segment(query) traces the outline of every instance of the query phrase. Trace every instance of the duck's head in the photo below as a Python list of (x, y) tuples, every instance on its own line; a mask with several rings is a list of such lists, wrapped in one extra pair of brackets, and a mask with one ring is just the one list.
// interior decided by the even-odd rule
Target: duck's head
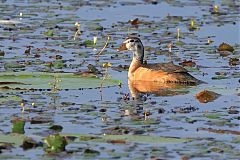
[(133, 57), (142, 62), (143, 61), (144, 53), (144, 47), (141, 41), (138, 37), (127, 37), (125, 41), (123, 42), (122, 43), (120, 47), (119, 46), (118, 51), (121, 51), (128, 50), (133, 52)]

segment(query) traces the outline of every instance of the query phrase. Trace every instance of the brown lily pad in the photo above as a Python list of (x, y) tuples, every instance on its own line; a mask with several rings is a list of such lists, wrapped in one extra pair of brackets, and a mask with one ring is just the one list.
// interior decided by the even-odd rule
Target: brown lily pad
[(124, 140), (119, 139), (117, 140), (110, 140), (106, 141), (109, 143), (116, 144), (126, 144), (126, 141)]
[(188, 60), (184, 60), (183, 62), (179, 63), (179, 65), (190, 67), (195, 67), (196, 65), (196, 63), (190, 60), (186, 61)]
[(30, 119), (30, 123), (33, 124), (41, 124), (48, 123), (52, 122), (52, 119), (48, 117), (34, 117)]
[(223, 44), (220, 44), (217, 50), (220, 51), (226, 51), (233, 52), (234, 50), (234, 48), (230, 45), (226, 43), (221, 43)]
[(82, 77), (97, 77), (96, 73), (94, 73), (90, 71), (82, 71), (81, 73), (81, 71), (73, 74), (78, 75), (80, 75)]
[(113, 66), (112, 69), (120, 72), (123, 71), (127, 71), (129, 69), (129, 65), (120, 65), (116, 66)]
[(5, 54), (5, 52), (0, 50), (0, 56), (4, 56)]
[(203, 91), (202, 91), (198, 93), (195, 95), (196, 99), (198, 99), (198, 101), (202, 103), (206, 103), (211, 102), (218, 98), (218, 97), (221, 95), (212, 91), (205, 90)]
[(25, 83), (17, 82), (0, 82), (0, 85), (4, 85), (15, 84), (23, 84)]
[(137, 17), (136, 19), (132, 20), (129, 21), (129, 22), (131, 25), (136, 26), (141, 23)]
[(21, 147), (25, 150), (26, 150), (38, 147), (38, 146), (42, 146), (42, 143), (40, 142), (38, 142), (33, 139), (29, 137), (26, 137), (23, 141), (23, 143)]
[(225, 130), (220, 129), (206, 128), (198, 128), (198, 130), (201, 130), (215, 133), (224, 134), (229, 134), (240, 135), (240, 131)]
[(1, 154), (2, 150), (10, 150), (15, 147), (12, 145), (14, 144), (5, 142), (0, 142), (0, 152)]
[(173, 109), (172, 110), (173, 113), (190, 113), (198, 110), (199, 108), (193, 106), (189, 106), (185, 107), (184, 105), (183, 107), (179, 106), (181, 107), (176, 107)]
[(235, 66), (240, 64), (240, 62), (238, 58), (230, 58), (229, 61), (229, 65), (231, 66)]
[(132, 133), (133, 134), (141, 134), (142, 132), (142, 130), (139, 130), (125, 126), (117, 126), (113, 127), (102, 129), (102, 132), (106, 134), (113, 135), (123, 135)]

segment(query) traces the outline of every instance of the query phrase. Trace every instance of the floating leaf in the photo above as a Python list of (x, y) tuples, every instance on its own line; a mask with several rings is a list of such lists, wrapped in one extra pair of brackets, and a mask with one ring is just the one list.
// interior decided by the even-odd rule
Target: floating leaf
[(103, 26), (102, 26), (98, 23), (89, 23), (88, 26), (89, 29), (95, 31), (93, 30), (97, 30), (102, 31), (104, 29)]
[(17, 62), (7, 62), (4, 64), (4, 68), (7, 70), (8, 69), (23, 68), (25, 67), (25, 66), (21, 64), (20, 64)]
[(86, 48), (92, 48), (94, 46), (94, 42), (90, 40), (87, 40), (82, 43)]
[(100, 142), (106, 142), (106, 143), (112, 140), (122, 140), (126, 142), (126, 143), (128, 142), (145, 143), (166, 143), (180, 143), (189, 141), (192, 139), (174, 137), (165, 137), (146, 135), (131, 135), (127, 134), (123, 135), (107, 135), (109, 134), (98, 136), (87, 134), (62, 134), (60, 135), (67, 136), (78, 136), (80, 139), (81, 141), (82, 139), (86, 140)]
[(4, 56), (5, 54), (5, 52), (1, 50), (0, 51), (0, 56)]
[[(65, 67), (66, 67), (66, 66), (63, 61), (64, 60), (57, 60), (52, 63), (53, 67), (57, 69), (61, 69)], [(50, 64), (50, 66), (51, 66), (51, 65)]]
[(229, 65), (234, 66), (239, 65), (240, 63), (239, 58), (230, 58), (229, 61)]
[(132, 25), (136, 26), (141, 23), (138, 18), (137, 18), (133, 20), (129, 20), (129, 23)]
[(52, 37), (54, 35), (54, 31), (50, 29), (50, 30), (47, 31), (43, 33), (45, 36)]
[(205, 114), (205, 117), (211, 119), (219, 119), (221, 116), (221, 114), (217, 113), (209, 113)]
[(183, 62), (179, 63), (179, 64), (183, 66), (194, 67), (196, 66), (196, 63), (190, 60), (189, 61), (185, 60)]
[(25, 121), (22, 119), (17, 118), (13, 120), (12, 121), (13, 125), (12, 129), (12, 133), (16, 133), (23, 134), (26, 132), (24, 131)]
[(233, 52), (234, 50), (234, 48), (230, 45), (226, 43), (223, 43), (219, 45), (218, 50), (219, 51), (226, 51)]
[[(18, 96), (13, 95), (11, 96), (7, 95), (9, 96), (1, 96), (0, 99), (0, 104), (5, 103), (10, 101), (17, 102), (15, 101), (20, 102), (21, 102), (22, 98)], [(0, 89), (1, 87), (1, 82), (0, 84)]]
[(89, 149), (85, 149), (84, 152), (84, 156), (90, 157), (94, 157), (100, 155), (100, 152), (95, 150)]
[(22, 145), (23, 141), (25, 137), (25, 135), (23, 134), (17, 134), (13, 133), (15, 134), (0, 134), (0, 142), (9, 143), (11, 143), (13, 145), (18, 146)]
[(199, 101), (199, 102), (204, 103), (212, 102), (213, 101), (219, 97), (221, 95), (214, 92), (206, 90), (205, 90), (200, 92), (195, 95), (196, 99), (200, 100)]
[(40, 142), (38, 142), (33, 139), (29, 137), (25, 137), (27, 138), (24, 138), (22, 146), (23, 149), (26, 150), (34, 148), (41, 146), (42, 146), (42, 143)]
[(240, 135), (240, 131), (225, 130), (220, 129), (206, 128), (198, 128), (198, 130), (201, 130), (215, 133), (224, 134), (229, 134)]
[(211, 78), (214, 80), (219, 80), (224, 79), (228, 79), (228, 77), (224, 75), (218, 75)]
[(58, 77), (61, 81), (59, 84), (59, 89), (73, 89), (90, 88), (94, 88), (101, 87), (102, 84), (104, 86), (102, 87), (110, 86), (114, 86), (119, 84), (118, 80), (105, 79), (103, 83), (101, 78), (88, 78), (79, 76), (72, 73), (55, 73), (35, 72), (1, 72), (0, 75), (0, 83), (11, 82), (18, 82), (16, 83), (10, 83), (2, 85), (6, 89), (16, 89), (14, 88), (23, 89), (51, 89), (51, 86), (48, 84), (50, 83), (54, 80), (54, 76), (58, 75)]
[(47, 148), (45, 150), (48, 152), (55, 152), (53, 153), (58, 152), (65, 151), (65, 147), (67, 144), (67, 143), (66, 139), (58, 134), (54, 134), (56, 135), (50, 135), (46, 138), (44, 140), (45, 144), (46, 142)]
[(59, 132), (61, 132), (63, 128), (61, 125), (54, 125), (49, 128), (49, 129)]

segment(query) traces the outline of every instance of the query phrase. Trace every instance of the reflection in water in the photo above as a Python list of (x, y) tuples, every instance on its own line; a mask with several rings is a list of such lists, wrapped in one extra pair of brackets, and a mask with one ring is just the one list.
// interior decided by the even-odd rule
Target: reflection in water
[[(176, 84), (174, 83), (160, 83), (156, 82), (138, 81), (134, 81), (128, 80), (128, 86), (131, 94), (134, 99), (139, 99), (142, 92), (143, 93), (149, 93), (153, 94), (157, 96), (171, 96), (187, 94), (188, 92), (190, 92), (185, 89), (190, 86)], [(183, 90), (184, 88), (185, 90)]]

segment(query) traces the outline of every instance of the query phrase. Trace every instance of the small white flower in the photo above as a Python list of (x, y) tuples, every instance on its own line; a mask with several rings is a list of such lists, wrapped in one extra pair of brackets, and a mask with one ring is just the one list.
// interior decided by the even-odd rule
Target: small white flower
[(93, 38), (94, 45), (96, 45), (97, 41), (97, 37), (95, 35)]

